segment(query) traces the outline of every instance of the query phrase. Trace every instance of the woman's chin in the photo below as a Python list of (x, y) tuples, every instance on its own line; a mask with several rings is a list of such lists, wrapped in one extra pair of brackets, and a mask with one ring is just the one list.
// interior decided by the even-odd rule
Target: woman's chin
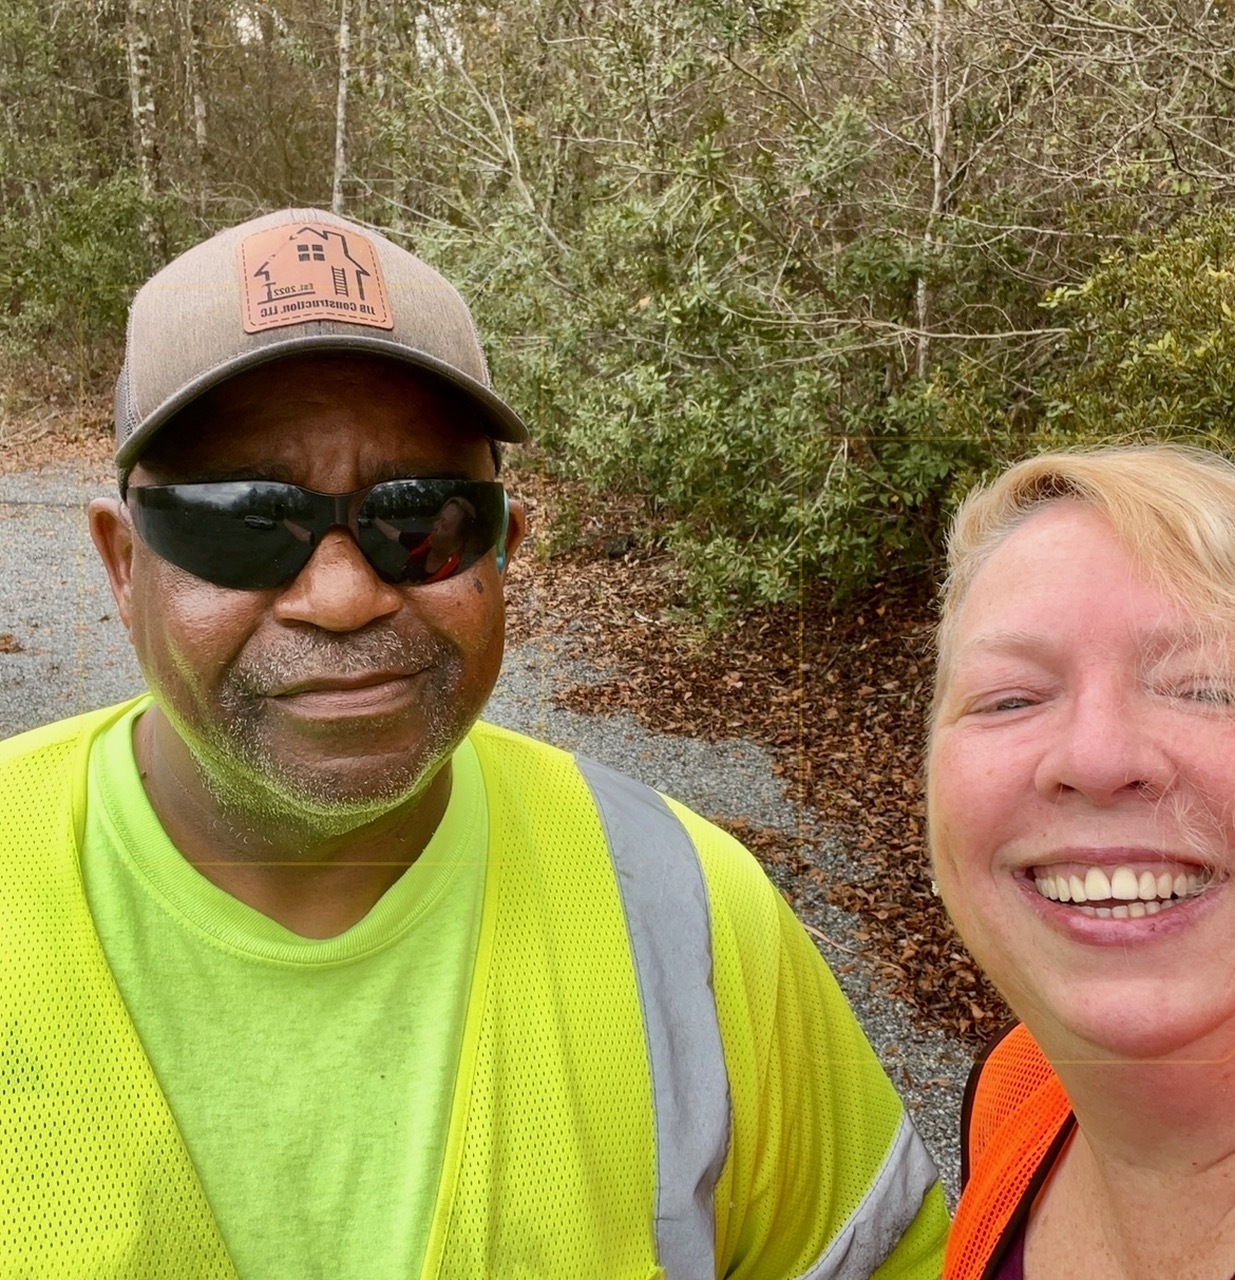
[(1228, 1008), (1215, 1007), (1212, 989), (1208, 999), (1188, 1000), (1188, 992), (1164, 989), (1168, 985), (1156, 980), (1081, 1000), (1074, 988), (1073, 999), (1063, 1006), (1048, 1007), (1039, 1000), (1026, 1001), (1013, 994), (1010, 1001), (1039, 1043), (1055, 1065), (1106, 1064), (1176, 1064), (1210, 1065), (1229, 1060), (1235, 1053), (1235, 995)]

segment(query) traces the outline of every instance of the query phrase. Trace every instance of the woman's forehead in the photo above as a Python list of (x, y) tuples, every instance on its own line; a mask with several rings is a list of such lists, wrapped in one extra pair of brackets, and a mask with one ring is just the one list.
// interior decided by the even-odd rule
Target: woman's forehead
[(1216, 630), (1209, 608), (1188, 604), (1183, 593), (1164, 581), (1128, 545), (1104, 514), (1081, 502), (1065, 501), (1044, 506), (1011, 532), (976, 571), (963, 598), (957, 602), (945, 634), (940, 636), (940, 670), (944, 675), (976, 648), (984, 653), (1014, 655), (1054, 641), (1071, 644), (1087, 643), (1087, 637), (1126, 638), (1145, 660), (1155, 660), (1183, 650), (1214, 647)]

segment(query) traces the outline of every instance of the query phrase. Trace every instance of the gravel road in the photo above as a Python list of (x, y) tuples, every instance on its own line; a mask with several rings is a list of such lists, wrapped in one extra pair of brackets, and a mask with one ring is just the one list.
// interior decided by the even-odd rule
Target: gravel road
[[(93, 496), (111, 491), (110, 478), (81, 467), (66, 465), (0, 477), (0, 737), (140, 692), (142, 681), (85, 527), (84, 505)], [(827, 873), (836, 879), (852, 873), (855, 865), (845, 849), (788, 805), (770, 767), (770, 756), (755, 744), (730, 740), (712, 743), (649, 732), (627, 717), (588, 717), (554, 705), (553, 690), (588, 679), (589, 672), (563, 660), (552, 644), (533, 641), (510, 650), (486, 718), (603, 761), (679, 798), (707, 817), (743, 817), (758, 825), (810, 833)], [(935, 1157), (953, 1203), (960, 1179), (956, 1139), (968, 1051), (944, 1034), (915, 1030), (901, 1004), (880, 989), (851, 938), (855, 918), (828, 905), (812, 883), (785, 885), (832, 966)]]

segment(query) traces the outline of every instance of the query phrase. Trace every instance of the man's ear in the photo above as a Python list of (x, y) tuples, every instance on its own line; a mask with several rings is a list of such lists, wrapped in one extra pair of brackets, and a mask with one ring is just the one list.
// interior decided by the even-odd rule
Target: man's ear
[(130, 516), (124, 503), (119, 498), (97, 498), (88, 503), (88, 521), (91, 537), (105, 568), (120, 618), (126, 630), (130, 630), (132, 590), (132, 567), (134, 547), (134, 536)]
[(527, 521), (525, 503), (511, 500), (508, 505), (508, 515), (505, 527), (504, 556), (499, 556), (499, 568), (504, 573), (527, 531)]

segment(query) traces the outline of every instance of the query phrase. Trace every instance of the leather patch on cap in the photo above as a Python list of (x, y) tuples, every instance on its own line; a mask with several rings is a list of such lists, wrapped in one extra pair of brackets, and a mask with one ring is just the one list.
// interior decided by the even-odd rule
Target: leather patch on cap
[(286, 224), (254, 233), (240, 242), (239, 251), (244, 330), (250, 334), (311, 321), (329, 320), (390, 330), (394, 324), (377, 256), (371, 241), (354, 231), (327, 224), (307, 222)]

